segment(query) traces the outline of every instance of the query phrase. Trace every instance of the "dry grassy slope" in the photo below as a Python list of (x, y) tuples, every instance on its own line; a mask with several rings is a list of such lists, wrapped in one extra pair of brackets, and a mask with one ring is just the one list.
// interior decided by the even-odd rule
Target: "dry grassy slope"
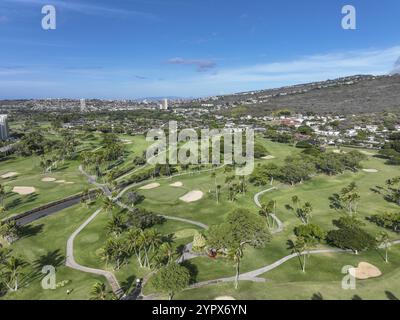
[(269, 98), (267, 102), (252, 105), (248, 105), (249, 113), (256, 115), (264, 115), (267, 111), (271, 111), (286, 108), (302, 112), (311, 111), (319, 113), (325, 113), (336, 112), (342, 114), (365, 113), (387, 111), (395, 111), (400, 112), (400, 75), (378, 77), (374, 79), (368, 78), (351, 85), (347, 85), (337, 86), (319, 89), (313, 84), (307, 84), (290, 89), (286, 88), (258, 92), (252, 95), (234, 95), (221, 97), (223, 101), (235, 101), (262, 96), (273, 93), (285, 92), (293, 90), (309, 89), (309, 92), (273, 97)]

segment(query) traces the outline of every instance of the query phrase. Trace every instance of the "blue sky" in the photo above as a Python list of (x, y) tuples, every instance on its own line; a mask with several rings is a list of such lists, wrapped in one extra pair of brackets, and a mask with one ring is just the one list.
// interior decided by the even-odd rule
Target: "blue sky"
[[(400, 1), (396, 0), (251, 0), (76, 0), (0, 0), (0, 98), (132, 98), (156, 96), (204, 96), (275, 87), (362, 73), (387, 74), (400, 55)], [(57, 30), (44, 31), (41, 27), (41, 7), (46, 4), (54, 5), (57, 11)], [(342, 7), (347, 4), (354, 5), (357, 10), (357, 30), (345, 30), (341, 29)]]

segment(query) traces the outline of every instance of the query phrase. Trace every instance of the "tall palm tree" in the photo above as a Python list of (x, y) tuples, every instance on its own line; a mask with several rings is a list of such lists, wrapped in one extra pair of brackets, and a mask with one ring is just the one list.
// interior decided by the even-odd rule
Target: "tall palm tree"
[(245, 176), (240, 176), (239, 179), (239, 184), (240, 192), (243, 194), (245, 194), (247, 189), (246, 180)]
[(272, 223), (270, 222), (272, 217), (271, 215), (274, 211), (275, 203), (275, 201), (271, 200), (266, 204), (262, 204), (259, 214), (265, 217), (267, 222), (267, 225), (269, 228), (274, 225), (274, 221), (272, 218)]
[(305, 224), (307, 224), (309, 223), (309, 219), (312, 217), (312, 213), (313, 209), (311, 204), (310, 202), (306, 202), (302, 208), (303, 217), (305, 222)]
[(389, 250), (391, 245), (388, 232), (383, 231), (381, 232), (380, 232), (377, 240), (380, 245), (379, 247), (383, 247), (385, 250), (385, 262), (387, 263), (389, 262), (388, 257), (388, 250)]
[(106, 197), (104, 197), (103, 202), (102, 208), (108, 213), (111, 209), (112, 210), (115, 204), (114, 203), (110, 198)]
[(217, 204), (219, 204), (220, 193), (221, 189), (221, 185), (217, 185), (216, 187), (217, 193)]
[(0, 185), (0, 203), (3, 208), (4, 206), (4, 201), (6, 194), (5, 188), (1, 183)]
[(133, 228), (131, 229), (130, 229), (127, 235), (126, 242), (126, 249), (129, 254), (134, 253), (136, 256), (140, 267), (143, 267), (141, 250), (142, 250), (140, 239), (141, 233), (143, 231), (137, 228)]
[(218, 199), (219, 198), (218, 195), (217, 182), (217, 178), (216, 180), (217, 175), (215, 171), (214, 170), (211, 174), (211, 178), (215, 179), (214, 180), (214, 184), (216, 197), (217, 203), (219, 202)]
[(299, 207), (300, 201), (299, 197), (297, 195), (293, 195), (295, 196), (292, 196), (292, 203), (295, 211), (297, 211), (298, 207)]
[(229, 259), (234, 261), (235, 265), (236, 274), (235, 275), (235, 289), (238, 289), (238, 285), (240, 270), (240, 263), (243, 256), (243, 248), (240, 244), (237, 248), (233, 248), (228, 250), (227, 256)]
[(106, 286), (104, 283), (100, 282), (96, 282), (93, 286), (90, 293), (90, 300), (106, 300), (107, 298), (107, 293)]
[(21, 278), (23, 275), (23, 270), (26, 264), (26, 262), (20, 258), (19, 258), (12, 256), (10, 258), (3, 262), (3, 275), (5, 280), (4, 282), (8, 288), (12, 291), (17, 291), (19, 287), (19, 282)]

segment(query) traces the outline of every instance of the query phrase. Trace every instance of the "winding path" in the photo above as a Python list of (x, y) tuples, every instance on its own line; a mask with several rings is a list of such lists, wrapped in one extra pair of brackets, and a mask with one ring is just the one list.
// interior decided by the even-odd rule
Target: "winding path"
[[(271, 188), (261, 191), (256, 194), (253, 199), (255, 204), (260, 208), (262, 207), (260, 202), (259, 199), (260, 196), (266, 193), (277, 189), (277, 187), (271, 187)], [(274, 230), (270, 232), (273, 234), (275, 234), (280, 232), (283, 231), (283, 227), (284, 227), (282, 222), (275, 214), (271, 214), (271, 216), (275, 221), (277, 224), (277, 228)]]
[[(286, 262), (301, 255), (332, 253), (351, 253), (351, 250), (337, 249), (320, 249), (299, 253), (301, 254), (294, 253), (286, 256), (270, 264), (257, 269), (239, 275), (239, 281), (265, 282), (267, 280), (259, 276), (274, 269)], [(114, 292), (118, 292), (121, 296), (121, 289), (113, 273), (102, 270), (89, 268), (76, 264), (73, 258), (73, 253), (72, 249), (74, 237), (91, 221), (96, 217), (100, 210), (97, 210), (90, 218), (75, 231), (68, 241), (68, 245), (71, 247), (69, 252), (67, 247), (67, 263), (72, 264), (74, 268), (86, 272), (102, 275), (106, 277), (112, 287)], [(235, 281), (235, 276), (227, 277), (195, 283), (187, 288), (186, 290), (219, 283)], [(178, 260), (179, 263), (199, 256), (191, 252), (192, 242), (184, 246), (183, 255)], [(183, 222), (195, 225), (204, 229), (208, 229), (208, 226), (200, 222), (178, 217), (167, 216), (163, 216), (164, 218)], [(101, 188), (106, 195), (111, 198), (111, 193), (107, 186), (99, 184), (83, 170), (80, 165), (80, 171), (88, 177), (90, 182)], [(277, 189), (278, 185), (261, 191), (254, 195), (253, 199), (256, 206), (261, 208), (261, 204), (259, 198), (266, 193)], [(277, 228), (270, 233), (276, 234), (283, 231), (284, 225), (280, 219), (274, 214), (271, 215), (277, 224)], [(133, 210), (119, 200), (119, 194), (114, 200), (116, 204), (125, 209)], [(141, 296), (140, 292), (136, 295), (143, 299), (156, 299), (158, 295)], [(125, 188), (123, 192), (127, 190), (143, 183), (136, 183)], [(390, 245), (400, 244), (400, 240), (392, 241)], [(143, 280), (143, 286), (150, 277), (150, 274)], [(215, 168), (210, 170), (200, 171), (197, 173), (214, 170), (219, 168)], [(172, 178), (173, 177), (161, 178), (156, 180)], [(190, 174), (190, 172), (184, 174)]]
[(74, 240), (79, 233), (92, 221), (94, 220), (101, 211), (101, 209), (98, 209), (82, 224), (79, 227), (69, 238), (67, 242), (66, 253), (66, 266), (84, 272), (104, 276), (109, 283), (114, 293), (119, 297), (123, 296), (123, 292), (118, 282), (118, 281), (113, 273), (108, 271), (86, 267), (79, 264), (75, 261), (73, 248)]

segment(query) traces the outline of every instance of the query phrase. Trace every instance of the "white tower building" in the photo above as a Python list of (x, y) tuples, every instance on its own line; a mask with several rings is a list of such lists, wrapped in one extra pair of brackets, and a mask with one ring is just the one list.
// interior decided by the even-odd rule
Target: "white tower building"
[(160, 110), (168, 110), (169, 106), (168, 108), (168, 99), (163, 99), (161, 104), (160, 105)]
[(87, 111), (86, 110), (86, 100), (84, 99), (80, 99), (80, 106), (81, 112)]
[(9, 137), (9, 131), (7, 119), (7, 115), (0, 115), (0, 140), (7, 140)]

